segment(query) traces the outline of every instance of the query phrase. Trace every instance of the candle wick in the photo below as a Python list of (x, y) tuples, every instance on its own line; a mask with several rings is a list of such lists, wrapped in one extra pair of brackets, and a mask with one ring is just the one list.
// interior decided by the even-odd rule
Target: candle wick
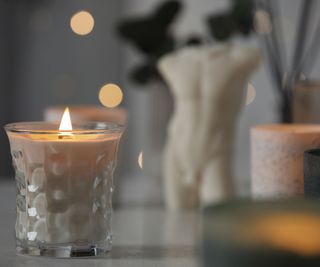
[(64, 139), (73, 139), (73, 137), (71, 133), (60, 133), (59, 132), (58, 137), (59, 140)]

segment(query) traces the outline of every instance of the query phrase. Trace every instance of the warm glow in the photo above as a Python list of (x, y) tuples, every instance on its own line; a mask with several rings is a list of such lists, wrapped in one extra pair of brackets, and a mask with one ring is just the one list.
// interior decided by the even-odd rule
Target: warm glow
[(59, 131), (72, 131), (72, 125), (70, 116), (69, 109), (67, 106), (63, 114), (59, 128)]
[(266, 11), (262, 10), (258, 10), (255, 12), (254, 19), (254, 28), (257, 33), (262, 34), (267, 34), (271, 32), (272, 28), (271, 19), (270, 21), (270, 16)]
[(138, 164), (141, 169), (143, 169), (143, 152), (142, 150), (139, 154), (138, 159)]
[(86, 35), (90, 33), (93, 29), (94, 25), (94, 19), (90, 13), (86, 11), (80, 11), (73, 15), (70, 21), (70, 24), (72, 31), (79, 35)]
[(281, 214), (269, 215), (253, 221), (248, 226), (249, 230), (245, 234), (244, 238), (248, 241), (254, 241), (258, 240), (274, 247), (304, 255), (318, 255), (320, 252), (320, 217), (307, 214), (287, 214)]
[(246, 103), (244, 104), (248, 105), (253, 102), (253, 99), (254, 101), (256, 95), (256, 91), (252, 84), (250, 83), (248, 83), (246, 98)]
[(100, 90), (99, 95), (99, 99), (102, 105), (107, 106), (105, 107), (113, 108), (117, 106), (121, 103), (123, 98), (123, 94), (121, 88), (115, 84), (105, 84)]

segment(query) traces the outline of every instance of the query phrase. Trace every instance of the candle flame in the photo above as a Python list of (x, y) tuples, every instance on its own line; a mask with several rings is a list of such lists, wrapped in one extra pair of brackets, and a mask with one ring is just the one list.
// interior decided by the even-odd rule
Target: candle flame
[(63, 114), (59, 128), (59, 131), (72, 131), (72, 125), (70, 116), (69, 109), (67, 106)]
[(70, 21), (70, 26), (74, 33), (78, 34), (79, 35), (86, 35), (90, 33), (93, 30), (94, 26), (94, 19), (92, 15), (87, 11), (83, 11), (85, 10), (78, 12), (72, 16), (71, 20)]
[(141, 169), (143, 169), (143, 151), (141, 151), (138, 157), (138, 164)]

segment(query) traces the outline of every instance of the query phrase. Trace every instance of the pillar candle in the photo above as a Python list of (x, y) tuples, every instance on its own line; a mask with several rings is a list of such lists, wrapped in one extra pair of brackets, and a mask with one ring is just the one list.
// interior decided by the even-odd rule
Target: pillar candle
[(252, 196), (255, 198), (276, 198), (302, 196), (304, 192), (303, 169), (303, 154), (305, 150), (320, 147), (320, 125), (286, 124), (275, 124), (271, 125), (262, 125), (251, 128), (251, 184)]

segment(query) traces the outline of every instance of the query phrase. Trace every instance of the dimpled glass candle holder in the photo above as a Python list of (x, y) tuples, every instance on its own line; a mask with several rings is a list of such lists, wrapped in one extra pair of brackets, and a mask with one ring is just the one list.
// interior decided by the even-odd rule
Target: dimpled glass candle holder
[(111, 233), (111, 223), (113, 180), (113, 173), (115, 168), (118, 146), (123, 130), (121, 126), (109, 123), (84, 123), (73, 126), (73, 130), (65, 132), (58, 131), (59, 125), (54, 123), (34, 122), (32, 123), (17, 123), (5, 125), (5, 129), (9, 138), (16, 182), (16, 243), (18, 253), (58, 257), (94, 256), (104, 254), (111, 249), (112, 238)]

